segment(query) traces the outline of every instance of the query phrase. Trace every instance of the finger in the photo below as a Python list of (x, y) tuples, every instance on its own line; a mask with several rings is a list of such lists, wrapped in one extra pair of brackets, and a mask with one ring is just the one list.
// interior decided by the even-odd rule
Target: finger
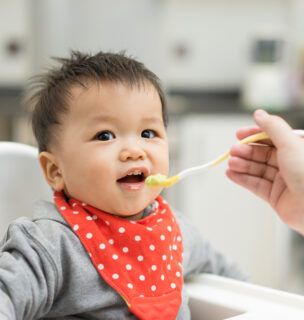
[(293, 132), (291, 127), (287, 123), (287, 122), (280, 117), (272, 115), (269, 115), (266, 111), (259, 109), (254, 112), (254, 118), (258, 126), (269, 135), (274, 144), (278, 148), (284, 148), (289, 145), (292, 141), (296, 141), (298, 139)]
[(259, 163), (250, 161), (235, 157), (233, 157), (229, 159), (228, 163), (229, 169), (236, 172), (253, 176), (265, 179), (271, 182), (274, 181), (275, 177), (277, 176), (278, 170), (277, 168), (263, 163)]
[(276, 149), (270, 146), (260, 145), (235, 145), (231, 148), (230, 153), (230, 155), (235, 157), (244, 158), (244, 159), (253, 161), (261, 163), (266, 163), (274, 167), (278, 167), (277, 158), (277, 153)]
[[(261, 130), (260, 128), (255, 126), (256, 127), (244, 127), (237, 130), (236, 135), (239, 140), (241, 140), (248, 137), (248, 136), (256, 134), (261, 132)], [(265, 139), (267, 140), (261, 140), (256, 143), (261, 143), (271, 145), (273, 145), (272, 141), (269, 139)]]
[(228, 169), (226, 172), (227, 177), (234, 182), (239, 185), (247, 189), (252, 192), (266, 201), (270, 200), (269, 199), (269, 197), (272, 187), (273, 183), (265, 179), (259, 178), (260, 177), (251, 176), (246, 174), (238, 173)]
[(250, 126), (252, 127), (243, 127), (237, 130), (236, 135), (239, 140), (241, 140), (251, 135), (261, 132), (261, 129), (259, 127), (255, 126)]

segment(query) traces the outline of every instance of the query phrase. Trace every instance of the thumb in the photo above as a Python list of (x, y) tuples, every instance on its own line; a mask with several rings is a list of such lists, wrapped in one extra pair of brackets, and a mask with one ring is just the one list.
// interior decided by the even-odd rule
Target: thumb
[(260, 128), (268, 134), (273, 143), (277, 148), (281, 148), (286, 146), (290, 144), (296, 138), (293, 132), (291, 127), (282, 118), (273, 115), (269, 115), (265, 110), (259, 109), (254, 112), (254, 117), (255, 121)]

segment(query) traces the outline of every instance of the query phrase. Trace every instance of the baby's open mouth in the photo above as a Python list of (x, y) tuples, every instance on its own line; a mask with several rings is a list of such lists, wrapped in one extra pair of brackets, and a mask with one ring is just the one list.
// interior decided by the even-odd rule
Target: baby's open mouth
[(122, 183), (139, 183), (144, 181), (145, 179), (145, 174), (143, 172), (139, 171), (134, 171), (127, 174), (127, 175), (117, 180), (117, 182)]

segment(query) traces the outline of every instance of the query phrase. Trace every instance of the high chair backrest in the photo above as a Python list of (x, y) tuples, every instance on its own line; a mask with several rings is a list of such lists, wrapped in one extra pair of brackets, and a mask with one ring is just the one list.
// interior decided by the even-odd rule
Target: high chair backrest
[(38, 199), (51, 200), (51, 189), (46, 183), (39, 165), (38, 158), (38, 152), (37, 148), (24, 144), (12, 142), (0, 142), (0, 239), (3, 236), (10, 222), (19, 217), (24, 216), (32, 216), (34, 203)]

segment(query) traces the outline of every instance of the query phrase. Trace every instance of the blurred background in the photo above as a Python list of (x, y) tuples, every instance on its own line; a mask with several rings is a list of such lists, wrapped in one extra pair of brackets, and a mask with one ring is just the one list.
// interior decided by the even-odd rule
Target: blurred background
[[(251, 115), (253, 110), (260, 107), (281, 115), (294, 127), (304, 128), (304, 0), (298, 0), (121, 0), (0, 0), (0, 140), (17, 141), (35, 145), (29, 123), (30, 115), (22, 106), (22, 97), (30, 77), (47, 69), (52, 63), (50, 56), (67, 56), (71, 49), (95, 53), (99, 50), (125, 51), (143, 62), (161, 78), (167, 94), (170, 120), (169, 133), (171, 144), (171, 171), (174, 173), (189, 166), (197, 165), (213, 159), (231, 146), (235, 141), (235, 130), (241, 126), (253, 124)], [(251, 280), (256, 283), (297, 293), (304, 293), (304, 242), (302, 238), (285, 227), (265, 203), (228, 181), (225, 176), (225, 164), (197, 177), (191, 177), (165, 192), (172, 204), (189, 216), (197, 226), (203, 236), (251, 276)]]

